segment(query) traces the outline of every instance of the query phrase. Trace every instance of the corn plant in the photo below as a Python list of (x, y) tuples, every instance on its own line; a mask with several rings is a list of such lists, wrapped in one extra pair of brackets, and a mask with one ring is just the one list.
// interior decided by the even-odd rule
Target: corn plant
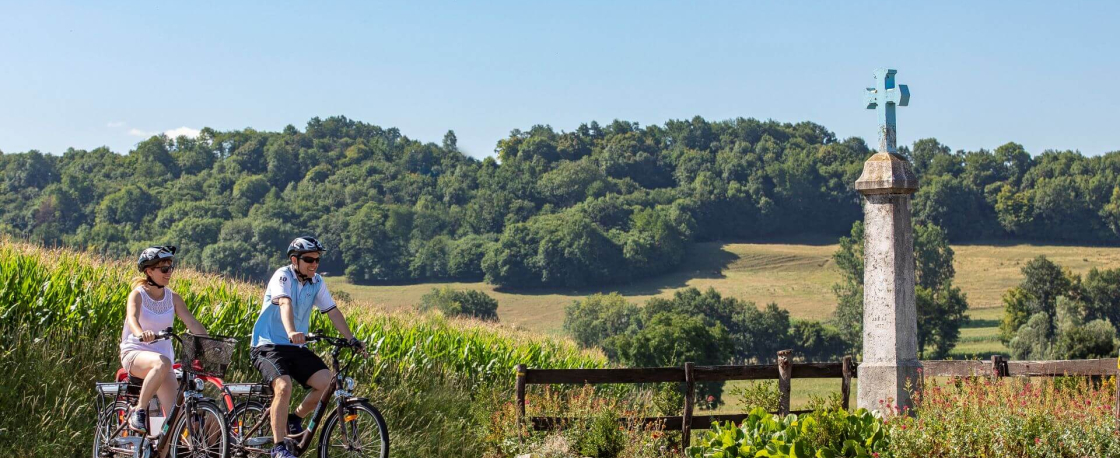
[[(110, 378), (117, 367), (117, 344), (123, 324), (130, 279), (137, 274), (133, 263), (66, 249), (48, 248), (0, 237), (0, 336), (0, 372), (4, 373), (4, 383), (0, 385), (0, 404), (12, 408), (0, 416), (0, 448), (15, 456), (84, 456), (88, 452), (94, 420), (92, 382)], [(472, 424), (462, 416), (489, 409), (490, 399), (506, 397), (513, 384), (513, 367), (517, 364), (551, 368), (600, 367), (606, 363), (602, 354), (583, 351), (570, 342), (537, 337), (489, 323), (445, 318), (438, 315), (410, 316), (382, 313), (371, 305), (354, 301), (343, 308), (356, 335), (370, 345), (373, 357), (362, 361), (354, 373), (366, 395), (385, 406), (394, 443), (409, 444), (434, 456), (446, 456), (448, 443), (428, 438), (435, 428), (465, 440)], [(260, 376), (248, 364), (248, 337), (261, 307), (263, 285), (233, 280), (180, 268), (171, 285), (211, 334), (241, 337), (245, 340), (226, 379), (255, 382)], [(312, 328), (333, 333), (325, 317), (317, 317)], [(468, 405), (439, 404), (435, 399), (456, 399)]]

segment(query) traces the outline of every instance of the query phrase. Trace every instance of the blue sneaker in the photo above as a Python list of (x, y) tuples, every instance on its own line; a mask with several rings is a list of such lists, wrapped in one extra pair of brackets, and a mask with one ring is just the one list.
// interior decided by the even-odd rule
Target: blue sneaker
[(129, 415), (128, 420), (128, 424), (129, 428), (135, 431), (146, 434), (148, 430), (147, 426), (148, 422), (147, 413), (146, 409), (133, 409)]
[(292, 452), (288, 450), (284, 443), (282, 443), (277, 445), (271, 450), (270, 455), (271, 458), (298, 458)]

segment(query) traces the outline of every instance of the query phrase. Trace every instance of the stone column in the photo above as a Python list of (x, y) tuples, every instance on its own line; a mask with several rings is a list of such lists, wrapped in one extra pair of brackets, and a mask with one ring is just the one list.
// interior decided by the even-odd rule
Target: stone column
[(863, 195), (864, 221), (864, 271), (863, 359), (858, 368), (858, 407), (881, 411), (888, 401), (903, 407), (914, 407), (906, 385), (915, 391), (920, 385), (919, 370), (921, 366), (917, 358), (915, 282), (915, 265), (911, 216), (911, 196), (919, 186), (907, 160), (896, 154), (880, 151), (865, 162), (863, 173), (856, 183), (856, 189)]

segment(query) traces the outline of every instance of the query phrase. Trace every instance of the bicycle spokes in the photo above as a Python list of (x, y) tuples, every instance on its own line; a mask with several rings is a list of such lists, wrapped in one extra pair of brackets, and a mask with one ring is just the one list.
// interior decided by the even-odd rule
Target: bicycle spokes
[(367, 457), (373, 457), (380, 456), (383, 442), (377, 421), (371, 414), (361, 409), (346, 409), (346, 413), (342, 417), (334, 434), (330, 435), (327, 445), (331, 457), (338, 453), (342, 456)]

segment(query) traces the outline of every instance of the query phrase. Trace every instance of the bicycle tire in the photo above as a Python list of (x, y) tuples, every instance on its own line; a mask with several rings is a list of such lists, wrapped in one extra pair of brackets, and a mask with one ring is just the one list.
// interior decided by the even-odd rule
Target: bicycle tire
[[(227, 416), (227, 422), (230, 440), (230, 449), (234, 452), (241, 452), (247, 456), (255, 455), (246, 450), (242, 450), (242, 442), (244, 438), (240, 436), (244, 428), (252, 427), (259, 419), (261, 415), (268, 411), (268, 407), (261, 403), (256, 401), (248, 401), (237, 404), (233, 411)], [(267, 423), (256, 433), (254, 437), (267, 436), (272, 437), (272, 432), (271, 425)]]
[[(217, 405), (210, 401), (200, 401), (194, 404), (194, 412), (188, 411), (184, 412), (170, 431), (171, 435), (168, 439), (173, 441), (171, 445), (171, 456), (178, 458), (198, 458), (202, 457), (211, 458), (227, 458), (229, 450), (229, 431), (225, 416)], [(189, 421), (196, 421), (195, 428), (204, 430), (206, 434), (191, 434), (188, 427)]]
[(92, 458), (103, 458), (107, 456), (113, 456), (113, 453), (104, 450), (108, 443), (112, 438), (110, 436), (117, 426), (126, 421), (130, 406), (127, 402), (119, 400), (107, 405), (98, 414), (92, 453)]
[[(341, 436), (342, 432), (340, 418), (340, 409), (335, 408), (324, 423), (324, 428), (320, 436), (319, 451), (319, 458), (326, 458), (344, 456), (352, 456), (388, 458), (389, 454), (389, 440), (388, 429), (384, 419), (378, 410), (365, 401), (352, 400), (345, 403), (341, 408), (346, 412), (346, 416), (342, 418), (346, 423), (354, 423), (351, 427), (356, 428), (360, 431), (367, 431), (360, 426), (373, 423), (379, 443), (367, 450), (355, 450), (360, 454), (353, 454), (354, 450), (341, 450), (331, 451), (333, 449), (353, 447), (354, 438), (341, 437), (337, 439), (338, 444), (332, 444), (337, 436)], [(359, 447), (364, 448), (365, 444), (360, 442)]]

